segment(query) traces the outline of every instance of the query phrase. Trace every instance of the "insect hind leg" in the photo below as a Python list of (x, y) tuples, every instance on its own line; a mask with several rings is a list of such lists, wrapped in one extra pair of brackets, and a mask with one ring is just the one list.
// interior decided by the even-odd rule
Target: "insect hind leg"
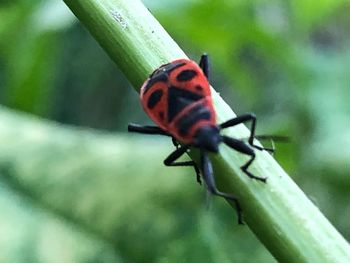
[(209, 80), (209, 59), (207, 54), (205, 53), (203, 54), (202, 54), (199, 64), (199, 65), (207, 79)]

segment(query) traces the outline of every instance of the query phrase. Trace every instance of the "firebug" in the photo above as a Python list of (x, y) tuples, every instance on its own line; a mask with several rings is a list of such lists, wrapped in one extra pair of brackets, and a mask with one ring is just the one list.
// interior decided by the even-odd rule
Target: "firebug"
[[(158, 126), (142, 126), (135, 124), (129, 124), (128, 131), (149, 134), (165, 135), (172, 137), (176, 148), (164, 161), (165, 166), (193, 166), (197, 176), (197, 180), (200, 184), (202, 177), (209, 192), (215, 195), (223, 197), (234, 202), (238, 217), (238, 223), (243, 224), (241, 208), (237, 198), (233, 195), (219, 191), (216, 186), (212, 165), (207, 152), (218, 153), (220, 143), (224, 143), (231, 148), (251, 157), (241, 168), (246, 175), (262, 182), (266, 182), (266, 178), (258, 177), (252, 174), (248, 169), (256, 157), (254, 149), (272, 151), (273, 149), (264, 148), (254, 144), (256, 124), (256, 116), (252, 113), (247, 113), (231, 119), (218, 125), (212, 100), (210, 86), (208, 79), (209, 71), (208, 55), (202, 54), (199, 64), (189, 59), (179, 59), (161, 66), (153, 72), (141, 87), (140, 96), (141, 102), (145, 111)], [(250, 121), (251, 121), (251, 130), (248, 142), (220, 134), (220, 130)], [(200, 164), (190, 161), (175, 162), (177, 159), (187, 152), (190, 147), (198, 148), (200, 152)]]

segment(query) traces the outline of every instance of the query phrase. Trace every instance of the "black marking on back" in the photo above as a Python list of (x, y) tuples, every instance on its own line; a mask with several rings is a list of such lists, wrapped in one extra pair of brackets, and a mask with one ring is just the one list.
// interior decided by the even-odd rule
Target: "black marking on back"
[(174, 70), (186, 64), (185, 62), (178, 62), (174, 63), (170, 63), (165, 65), (161, 67), (160, 66), (160, 70), (161, 70), (165, 71), (168, 75)]
[(195, 124), (199, 121), (204, 120), (210, 120), (211, 118), (211, 114), (209, 109), (202, 105), (198, 105), (192, 109), (185, 115), (180, 119), (177, 121), (176, 125), (178, 129), (180, 135), (185, 136), (194, 124)]
[(159, 113), (159, 117), (163, 122), (164, 118), (164, 112), (162, 111), (160, 112)]
[(184, 70), (179, 73), (176, 78), (177, 80), (181, 82), (188, 81), (192, 80), (196, 75), (197, 77), (197, 72), (194, 70), (190, 70), (190, 69), (188, 70)]
[(185, 62), (177, 62), (175, 63), (168, 63), (161, 66), (152, 73), (149, 77), (150, 78), (152, 78), (159, 74), (166, 73), (168, 75), (174, 70), (186, 64)]
[(167, 82), (168, 80), (168, 76), (164, 72), (160, 72), (160, 74), (153, 75), (148, 81), (145, 87), (144, 86), (144, 90), (143, 94), (147, 94), (146, 93), (152, 86), (158, 82)]
[(146, 94), (151, 87), (158, 82), (168, 82), (168, 77), (171, 72), (177, 68), (178, 68), (186, 64), (185, 62), (178, 62), (176, 63), (169, 63), (162, 66), (154, 71), (149, 77), (149, 79), (145, 87), (144, 88), (144, 94)]
[(168, 122), (170, 123), (179, 112), (192, 103), (199, 100), (203, 98), (203, 96), (184, 89), (180, 89), (180, 88), (174, 86), (170, 86), (168, 90)]
[(147, 107), (150, 109), (154, 108), (159, 101), (160, 101), (163, 94), (163, 91), (159, 89), (155, 91), (150, 95), (150, 96), (147, 102)]
[(197, 91), (203, 91), (203, 87), (200, 85), (196, 85), (195, 88)]

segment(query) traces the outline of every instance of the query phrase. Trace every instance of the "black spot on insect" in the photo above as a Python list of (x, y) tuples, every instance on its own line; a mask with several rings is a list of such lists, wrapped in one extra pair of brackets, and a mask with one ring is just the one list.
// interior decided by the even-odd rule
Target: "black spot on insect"
[(197, 91), (203, 91), (203, 87), (199, 85), (196, 85), (195, 88)]
[(159, 101), (160, 101), (163, 94), (163, 91), (159, 89), (155, 91), (150, 95), (150, 96), (147, 102), (147, 107), (150, 109), (154, 108)]
[(168, 90), (168, 122), (170, 123), (176, 115), (186, 107), (192, 103), (199, 100), (204, 97), (200, 95), (184, 89), (179, 88), (174, 86), (170, 86)]
[(162, 120), (164, 120), (164, 112), (159, 112), (159, 118)]
[(194, 70), (185, 70), (181, 71), (177, 76), (176, 79), (181, 82), (184, 81), (188, 81), (192, 79), (196, 76), (197, 76), (197, 72)]
[(149, 77), (149, 79), (145, 87), (144, 88), (144, 94), (145, 94), (158, 82), (168, 82), (168, 77), (171, 72), (177, 68), (178, 68), (186, 64), (187, 63), (181, 62), (177, 62), (179, 63), (170, 63), (163, 65), (159, 68), (154, 71)]
[(179, 131), (180, 135), (185, 136), (189, 131), (193, 125), (202, 120), (210, 120), (211, 118), (211, 114), (209, 110), (209, 109), (202, 105), (198, 105), (192, 109), (182, 117), (182, 118), (177, 121), (176, 125)]
[(167, 82), (168, 80), (168, 76), (163, 72), (159, 74), (155, 74), (151, 77), (150, 78), (144, 88), (144, 90), (143, 94), (146, 94), (152, 87), (153, 86), (158, 82)]
[(150, 79), (155, 78), (159, 75), (164, 74), (168, 77), (171, 72), (176, 69), (186, 64), (187, 63), (181, 62), (174, 63), (174, 62), (172, 63), (168, 63), (161, 66), (152, 73), (149, 77)]
[(182, 62), (179, 62), (175, 63), (170, 63), (165, 65), (159, 68), (164, 71), (168, 74), (169, 74), (174, 70), (186, 64), (187, 63)]

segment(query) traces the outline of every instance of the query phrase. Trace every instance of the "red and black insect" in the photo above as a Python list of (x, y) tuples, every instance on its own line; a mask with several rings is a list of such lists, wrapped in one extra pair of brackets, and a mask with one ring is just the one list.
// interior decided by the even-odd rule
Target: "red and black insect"
[[(163, 65), (154, 71), (145, 82), (141, 88), (140, 94), (141, 102), (145, 111), (158, 126), (142, 126), (135, 124), (129, 124), (128, 131), (149, 134), (158, 134), (172, 137), (176, 150), (171, 153), (164, 161), (165, 166), (193, 166), (196, 172), (198, 182), (201, 183), (201, 174), (197, 164), (193, 161), (176, 162), (177, 159), (185, 153), (191, 147), (199, 148), (200, 152), (200, 165), (202, 173), (202, 177), (208, 189), (212, 194), (220, 196), (230, 200), (234, 202), (238, 216), (238, 222), (242, 224), (241, 208), (236, 197), (230, 194), (219, 191), (216, 186), (211, 162), (208, 156), (208, 152), (218, 153), (219, 149), (219, 144), (222, 142), (237, 151), (250, 156), (250, 160), (241, 167), (242, 171), (251, 178), (264, 182), (266, 182), (266, 178), (254, 176), (248, 169), (255, 158), (255, 153), (254, 148), (261, 150), (271, 150), (255, 145), (253, 141), (255, 136), (256, 118), (254, 114), (248, 113), (234, 118), (220, 124), (216, 123), (215, 111), (213, 106), (208, 76), (208, 58), (205, 53), (201, 58), (199, 65), (193, 61), (185, 59), (179, 59), (167, 64)], [(251, 120), (251, 131), (248, 143), (242, 140), (226, 136), (220, 134), (220, 130), (243, 123)]]

